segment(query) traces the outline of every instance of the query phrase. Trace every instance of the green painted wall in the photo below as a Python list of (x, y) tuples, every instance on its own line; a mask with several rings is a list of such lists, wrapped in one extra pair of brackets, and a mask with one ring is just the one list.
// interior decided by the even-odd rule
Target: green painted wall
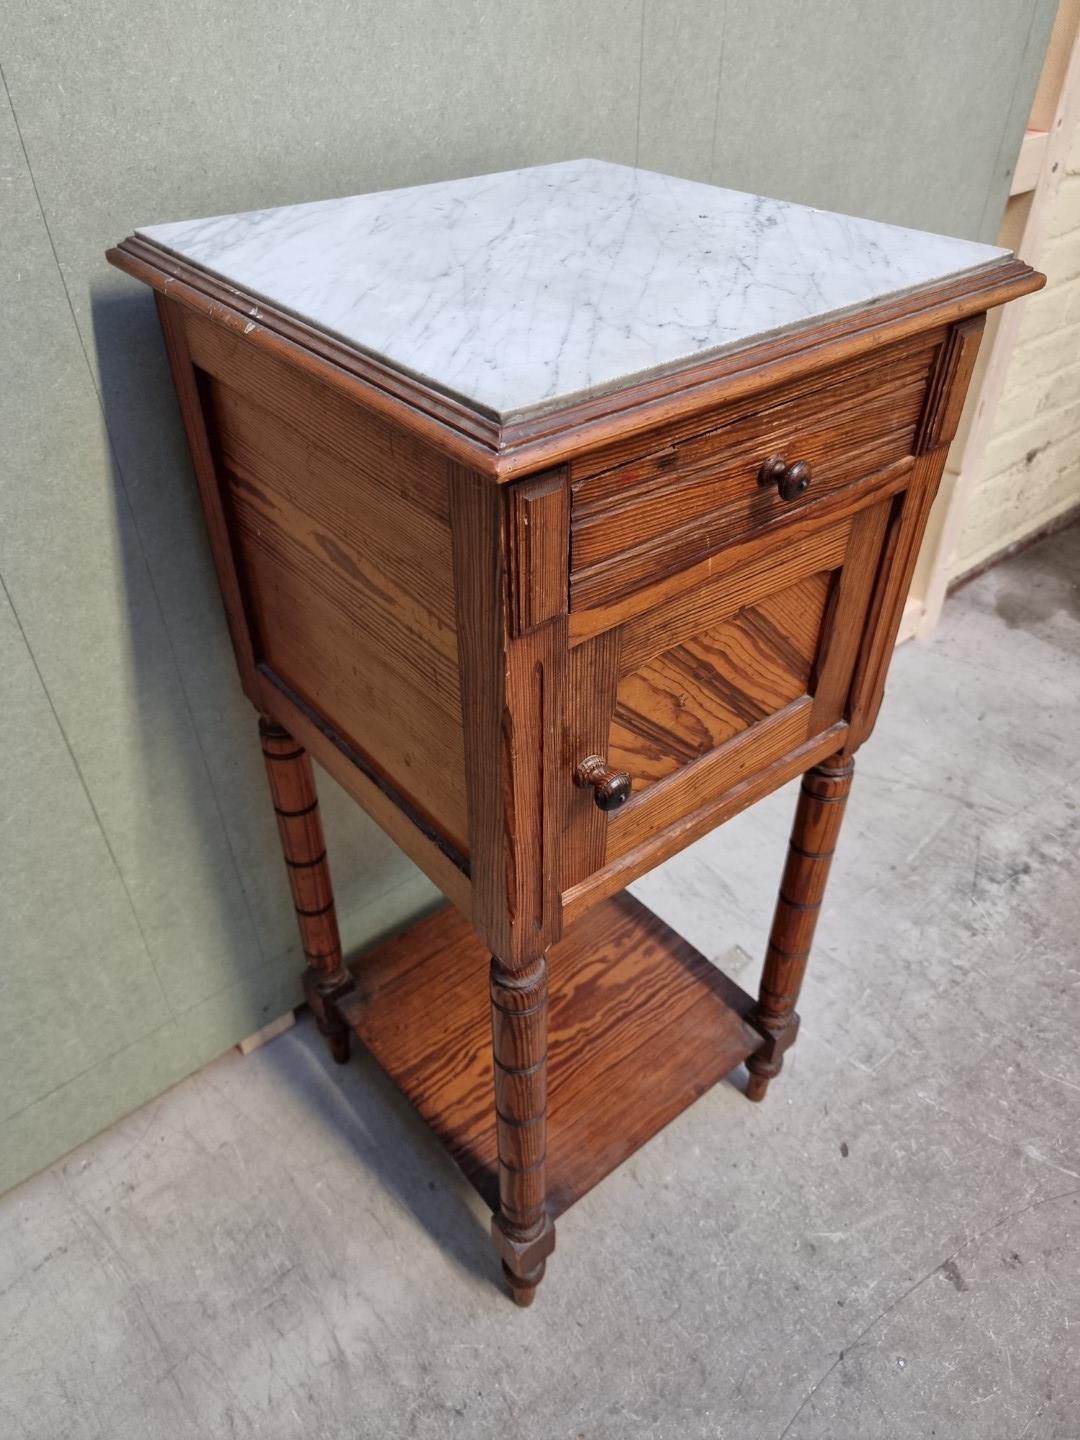
[[(536, 0), (527, 6), (464, 0), (317, 0), (301, 6), (274, 1), (6, 0), (0, 64), (0, 375), (0, 676), (5, 740), (0, 755), (0, 1189), (19, 1180), (190, 1072), (295, 1002), (298, 958), (251, 713), (240, 698), (149, 293), (106, 268), (102, 251), (138, 224), (271, 205), (591, 154), (871, 216), (993, 240), (1052, 16), (1053, 0), (871, 0), (855, 5), (837, 0)], [(322, 787), (345, 938), (352, 947), (428, 904), (433, 890), (328, 781)]]

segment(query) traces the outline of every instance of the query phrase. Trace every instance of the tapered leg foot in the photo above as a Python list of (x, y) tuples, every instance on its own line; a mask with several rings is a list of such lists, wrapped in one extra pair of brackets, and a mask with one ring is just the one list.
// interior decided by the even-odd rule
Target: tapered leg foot
[(350, 1059), (351, 1049), (351, 1032), (343, 1023), (337, 1028), (324, 1030), (320, 1028), (326, 1039), (333, 1059), (339, 1065), (346, 1065)]
[(799, 1018), (795, 1010), (813, 940), (818, 915), (853, 776), (854, 760), (838, 756), (812, 769), (804, 776), (770, 935), (758, 1001), (750, 1021), (763, 1037), (763, 1045), (746, 1061), (750, 1076), (746, 1091), (748, 1100), (762, 1102), (771, 1082), (781, 1071), (784, 1054), (798, 1036)]
[(514, 1303), (521, 1308), (528, 1308), (533, 1302), (537, 1288), (545, 1273), (546, 1262), (541, 1262), (538, 1267), (525, 1276), (517, 1276), (504, 1261), (502, 1267), (509, 1286)]
[(347, 1063), (350, 1052), (350, 1033), (337, 1008), (336, 1001), (352, 987), (352, 979), (344, 965), (314, 778), (308, 754), (286, 730), (271, 721), (260, 719), (260, 734), (266, 768), (303, 949), (308, 964), (303, 979), (306, 998), (336, 1063)]

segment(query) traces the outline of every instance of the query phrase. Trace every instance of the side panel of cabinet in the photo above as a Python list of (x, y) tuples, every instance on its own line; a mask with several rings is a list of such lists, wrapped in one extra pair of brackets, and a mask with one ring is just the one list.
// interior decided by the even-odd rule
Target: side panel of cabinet
[(256, 350), (202, 317), (184, 314), (183, 337), (193, 371), (258, 688), (270, 683), (373, 777), (377, 785), (439, 848), (463, 861), (468, 843), (447, 466), (437, 453), (340, 397), (304, 373)]

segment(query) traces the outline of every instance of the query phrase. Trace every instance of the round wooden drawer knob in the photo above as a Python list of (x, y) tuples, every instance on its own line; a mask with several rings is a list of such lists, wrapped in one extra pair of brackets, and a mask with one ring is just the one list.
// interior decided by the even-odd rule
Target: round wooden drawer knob
[(599, 756), (591, 755), (582, 760), (574, 772), (574, 783), (580, 788), (592, 788), (594, 801), (598, 808), (607, 813), (622, 806), (631, 795), (631, 778), (627, 772), (614, 770)]
[(792, 501), (804, 493), (811, 483), (812, 471), (810, 464), (804, 461), (797, 461), (789, 466), (783, 456), (772, 456), (764, 461), (759, 472), (759, 484), (763, 486), (775, 485), (781, 498), (785, 501)]

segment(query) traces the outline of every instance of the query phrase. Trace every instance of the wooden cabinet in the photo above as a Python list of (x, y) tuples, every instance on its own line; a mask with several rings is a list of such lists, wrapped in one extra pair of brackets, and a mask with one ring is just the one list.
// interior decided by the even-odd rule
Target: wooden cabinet
[[(745, 1060), (750, 1098), (762, 1099), (799, 1027), (795, 1008), (858, 748), (872, 729), (912, 567), (974, 361), (985, 310), (1037, 287), (1041, 278), (1005, 253), (587, 161), (445, 185), (140, 231), (109, 258), (155, 289), (243, 685), (261, 718), (262, 745), (306, 957), (306, 995), (338, 1059), (356, 1035), (413, 1102), (494, 1210), (493, 1234), (515, 1299), (530, 1302), (554, 1244), (554, 1219), (707, 1088)], [(626, 883), (798, 774), (805, 777), (758, 996), (747, 995), (623, 890)], [(442, 889), (454, 904), (366, 956), (342, 957), (309, 756), (321, 762)]]

